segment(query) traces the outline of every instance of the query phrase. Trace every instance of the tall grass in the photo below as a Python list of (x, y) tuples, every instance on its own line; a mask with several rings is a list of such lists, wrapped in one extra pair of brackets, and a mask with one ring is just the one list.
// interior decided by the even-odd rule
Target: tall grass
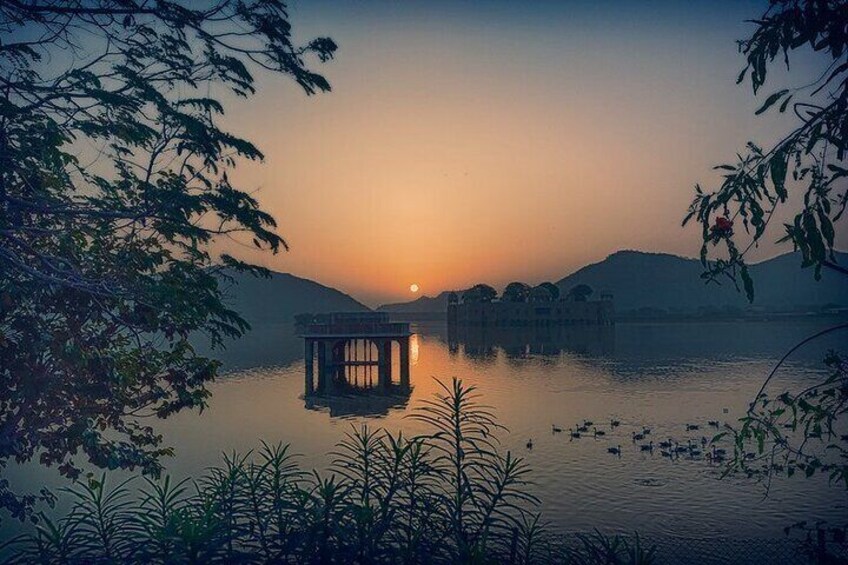
[(225, 456), (222, 464), (194, 481), (135, 479), (107, 488), (107, 476), (65, 490), (74, 501), (71, 511), (57, 520), (44, 515), (33, 530), (7, 544), (6, 553), (11, 563), (199, 563), (222, 562), (249, 563), (647, 563), (653, 555), (637, 545), (599, 535), (583, 537), (577, 547), (566, 547), (546, 526), (534, 510), (538, 501), (528, 491), (528, 467), (521, 458), (500, 450), (496, 434), (502, 430), (489, 407), (482, 405), (474, 389), (455, 379), (429, 400), (411, 416), (427, 424), (432, 433), (411, 438), (364, 426), (351, 430), (333, 451), (331, 468), (325, 473), (301, 470), (287, 446), (263, 444), (258, 451)]

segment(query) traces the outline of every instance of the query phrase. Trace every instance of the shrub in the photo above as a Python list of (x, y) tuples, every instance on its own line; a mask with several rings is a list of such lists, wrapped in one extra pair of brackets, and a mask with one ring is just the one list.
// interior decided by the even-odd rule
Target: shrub
[(144, 477), (136, 493), (131, 490), (132, 478), (108, 490), (106, 474), (64, 490), (74, 500), (71, 511), (57, 520), (43, 514), (32, 531), (11, 541), (6, 548), (11, 563), (137, 562), (152, 563), (244, 562), (371, 563), (536, 563), (540, 562), (611, 563), (648, 563), (653, 556), (636, 541), (635, 546), (599, 533), (579, 538), (579, 547), (569, 548), (555, 538), (534, 510), (538, 500), (528, 492), (528, 467), (520, 457), (500, 451), (496, 433), (502, 429), (489, 408), (479, 403), (475, 389), (454, 378), (435, 398), (426, 402), (411, 416), (429, 425), (433, 432), (413, 438), (367, 427), (353, 428), (337, 446), (328, 472), (302, 471), (287, 446), (263, 444), (259, 451), (225, 456), (222, 464), (198, 479), (174, 483), (168, 476), (158, 482)]

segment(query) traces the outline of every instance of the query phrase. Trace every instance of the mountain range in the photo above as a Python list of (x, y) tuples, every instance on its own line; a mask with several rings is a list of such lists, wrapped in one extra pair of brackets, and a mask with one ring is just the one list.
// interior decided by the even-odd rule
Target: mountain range
[[(603, 293), (612, 293), (617, 313), (622, 316), (636, 313), (656, 315), (688, 315), (720, 310), (732, 312), (751, 308), (770, 312), (815, 310), (825, 306), (848, 307), (848, 281), (844, 276), (824, 270), (820, 281), (815, 280), (811, 269), (801, 269), (799, 254), (786, 254), (749, 266), (755, 289), (755, 302), (750, 306), (744, 295), (736, 290), (730, 280), (721, 285), (707, 284), (699, 277), (703, 270), (698, 260), (667, 254), (636, 251), (620, 251), (610, 255), (602, 261), (581, 268), (556, 282), (563, 294), (578, 284), (586, 284), (594, 289), (596, 297)], [(318, 313), (337, 311), (369, 311), (368, 307), (347, 294), (316, 282), (289, 274), (273, 272), (269, 278), (258, 278), (244, 274), (232, 274), (234, 281), (224, 283), (227, 304), (238, 311), (252, 324), (289, 323), (296, 314), (307, 312)], [(377, 310), (396, 314), (408, 314), (423, 318), (442, 319), (447, 306), (448, 290), (434, 297), (424, 296), (410, 302), (382, 305)], [(848, 253), (839, 253), (836, 258), (839, 265), (848, 265)]]
[[(848, 307), (848, 281), (844, 276), (824, 270), (820, 281), (814, 280), (812, 269), (801, 269), (799, 254), (785, 254), (750, 266), (749, 270), (754, 281), (755, 291), (754, 303), (749, 305), (745, 296), (728, 280), (723, 284), (707, 284), (700, 278), (703, 268), (698, 260), (669, 254), (634, 251), (620, 251), (610, 255), (602, 261), (584, 267), (556, 282), (563, 294), (576, 285), (587, 284), (597, 293), (611, 293), (614, 297), (617, 313), (623, 313), (652, 310), (667, 313), (688, 314), (718, 309), (732, 310), (750, 308), (768, 311), (794, 311), (830, 305)], [(446, 311), (448, 291), (433, 297), (422, 297), (410, 302), (382, 305), (378, 310), (394, 313), (417, 314)], [(848, 253), (838, 253), (836, 258), (839, 265), (848, 265)]]

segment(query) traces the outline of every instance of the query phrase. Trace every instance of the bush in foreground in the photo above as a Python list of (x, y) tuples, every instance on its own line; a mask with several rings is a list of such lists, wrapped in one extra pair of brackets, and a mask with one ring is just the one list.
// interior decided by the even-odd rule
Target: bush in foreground
[(648, 563), (654, 555), (639, 544), (597, 534), (580, 538), (578, 547), (568, 547), (556, 538), (533, 510), (538, 501), (528, 492), (528, 468), (522, 459), (499, 451), (496, 433), (502, 429), (489, 408), (479, 403), (475, 390), (456, 379), (410, 416), (427, 424), (433, 432), (415, 438), (364, 427), (349, 432), (332, 454), (334, 460), (328, 473), (301, 470), (287, 446), (264, 444), (258, 452), (225, 456), (223, 463), (196, 480), (173, 483), (169, 477), (157, 482), (145, 477), (136, 491), (131, 490), (132, 478), (108, 489), (105, 476), (66, 490), (74, 505), (69, 513), (55, 520), (43, 515), (32, 531), (10, 542), (6, 549), (11, 562), (184, 562), (430, 563), (437, 562), (486, 563)]

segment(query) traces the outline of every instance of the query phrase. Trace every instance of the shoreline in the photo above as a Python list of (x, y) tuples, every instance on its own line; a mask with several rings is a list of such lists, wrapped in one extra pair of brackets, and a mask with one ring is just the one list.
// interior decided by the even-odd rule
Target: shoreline
[[(848, 312), (767, 312), (744, 315), (723, 315), (719, 313), (711, 313), (700, 315), (667, 315), (659, 316), (641, 315), (626, 313), (615, 316), (614, 323), (701, 323), (736, 322), (740, 323), (761, 322), (774, 322), (816, 320), (822, 320), (827, 319), (837, 321), (848, 320)], [(394, 322), (405, 322), (418, 323), (423, 322), (448, 324), (446, 314), (438, 312), (412, 313), (398, 312), (389, 314), (390, 320)]]

